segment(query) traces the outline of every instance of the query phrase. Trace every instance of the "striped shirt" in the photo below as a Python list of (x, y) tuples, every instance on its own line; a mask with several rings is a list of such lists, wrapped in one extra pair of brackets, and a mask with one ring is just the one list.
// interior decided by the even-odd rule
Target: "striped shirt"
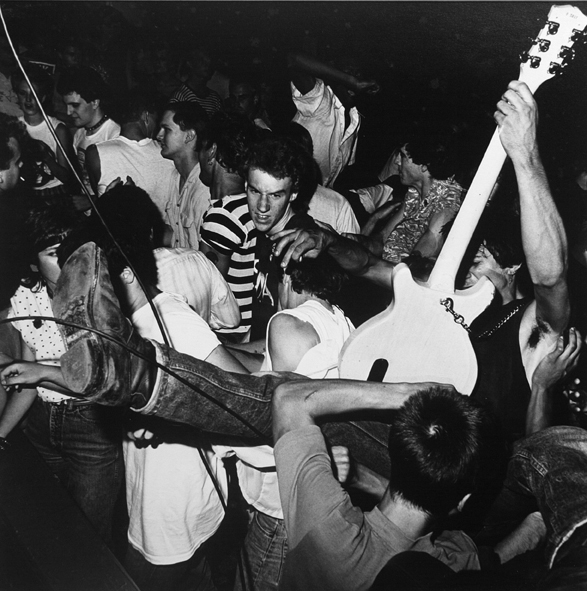
[(254, 287), (255, 261), (255, 249), (258, 233), (251, 218), (247, 203), (246, 194), (240, 194), (226, 197), (214, 203), (205, 215), (201, 230), (201, 240), (222, 255), (230, 257), (230, 265), (226, 279), (237, 300), (241, 314), (241, 323), (237, 329), (229, 332), (235, 332), (242, 334), (249, 332), (252, 318), (252, 306)]
[(222, 110), (222, 100), (219, 94), (210, 89), (206, 88), (206, 96), (203, 98), (197, 95), (193, 89), (185, 83), (173, 93), (169, 101), (170, 103), (181, 102), (195, 102), (201, 105), (210, 118), (215, 112)]

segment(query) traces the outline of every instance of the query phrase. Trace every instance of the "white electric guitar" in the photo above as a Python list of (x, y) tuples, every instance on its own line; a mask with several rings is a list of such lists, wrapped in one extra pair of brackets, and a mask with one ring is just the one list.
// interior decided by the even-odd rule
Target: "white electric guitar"
[[(493, 286), (485, 277), (469, 290), (455, 290), (455, 278), (466, 249), (504, 163), (506, 155), (496, 129), (427, 283), (415, 282), (406, 264), (398, 264), (394, 270), (393, 281), (394, 299), (388, 309), (363, 324), (352, 334), (341, 351), (339, 362), (341, 378), (391, 382), (412, 382), (429, 381), (452, 384), (461, 394), (470, 394), (475, 386), (477, 375), (477, 362), (468, 332), (468, 326), (491, 302), (494, 292)], [(530, 50), (522, 56), (519, 80), (525, 82), (533, 93), (542, 82), (558, 74), (573, 55), (571, 47), (579, 38), (587, 25), (587, 17), (577, 8), (567, 5), (551, 7), (546, 24), (539, 33)]]

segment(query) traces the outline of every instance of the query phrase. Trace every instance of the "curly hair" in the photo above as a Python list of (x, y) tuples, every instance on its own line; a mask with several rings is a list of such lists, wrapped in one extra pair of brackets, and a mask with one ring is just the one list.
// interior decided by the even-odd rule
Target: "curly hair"
[(445, 126), (441, 127), (428, 126), (419, 130), (412, 136), (406, 144), (406, 151), (416, 165), (425, 165), (434, 179), (445, 180), (455, 174), (456, 168), (452, 155), (452, 148), (455, 132), (450, 128)]
[(348, 275), (329, 255), (323, 254), (314, 259), (303, 259), (297, 262), (291, 260), (285, 271), (280, 265), (281, 277), (287, 273), (290, 277), (292, 289), (297, 293), (307, 292), (332, 304), (338, 303), (342, 289), (348, 281)]
[(0, 170), (7, 170), (10, 166), (10, 161), (14, 158), (14, 153), (9, 144), (11, 138), (14, 138), (20, 146), (21, 154), (29, 143), (29, 137), (24, 124), (15, 117), (0, 112)]
[(179, 126), (182, 131), (190, 130), (194, 130), (198, 136), (203, 132), (208, 121), (208, 116), (204, 109), (197, 103), (186, 101), (181, 102), (172, 102), (167, 104), (164, 110), (173, 112), (173, 121)]
[[(297, 212), (305, 210), (316, 189), (316, 182), (313, 159), (297, 142), (287, 137), (269, 133), (268, 135), (250, 146), (245, 167), (245, 175), (252, 169), (257, 169), (265, 172), (278, 179), (291, 178), (293, 191), (298, 193), (297, 198), (291, 202), (292, 209)], [(307, 185), (312, 184), (313, 189)]]
[(216, 158), (217, 162), (230, 173), (244, 175), (243, 169), (247, 160), (248, 147), (259, 138), (258, 129), (246, 116), (235, 113), (226, 113), (221, 111), (214, 114), (197, 138), (196, 150), (208, 149), (215, 143), (217, 147)]

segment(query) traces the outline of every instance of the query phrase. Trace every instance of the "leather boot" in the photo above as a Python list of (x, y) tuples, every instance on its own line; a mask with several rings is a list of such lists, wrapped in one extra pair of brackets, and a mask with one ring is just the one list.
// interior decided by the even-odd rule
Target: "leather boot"
[[(87, 399), (103, 405), (143, 407), (150, 398), (156, 377), (155, 350), (152, 344), (138, 335), (126, 317), (122, 314), (118, 300), (111, 283), (105, 256), (95, 243), (88, 242), (76, 250), (64, 264), (56, 286), (52, 305), (55, 316), (68, 324), (59, 324), (68, 350), (60, 359), (61, 369), (68, 388)], [(86, 330), (84, 326), (99, 331)]]

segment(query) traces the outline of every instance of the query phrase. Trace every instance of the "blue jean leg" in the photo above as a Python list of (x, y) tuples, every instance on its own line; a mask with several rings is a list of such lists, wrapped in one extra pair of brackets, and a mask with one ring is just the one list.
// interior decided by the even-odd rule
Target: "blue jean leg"
[[(160, 371), (151, 401), (144, 410), (146, 414), (154, 414), (161, 418), (188, 424), (206, 432), (239, 438), (253, 444), (264, 443), (272, 444), (272, 396), (277, 386), (286, 381), (304, 378), (296, 374), (286, 373), (265, 374), (260, 376), (229, 373), (207, 363), (179, 353), (162, 345), (156, 344), (157, 361), (172, 372)], [(388, 475), (390, 466), (387, 447), (389, 428), (385, 423), (365, 422), (326, 423), (321, 428), (330, 445), (346, 445), (356, 459), (370, 468), (384, 475)]]
[(111, 539), (114, 507), (123, 482), (124, 470), (121, 442), (122, 427), (120, 410), (96, 405), (73, 406), (49, 404), (37, 398), (28, 417), (25, 433), (81, 509), (104, 541), (109, 543)]
[(587, 523), (587, 431), (579, 428), (562, 426), (546, 429), (519, 442), (516, 446), (508, 468), (506, 486), (510, 493), (525, 497), (530, 496), (534, 498), (542, 515), (547, 528), (547, 543), (546, 550), (549, 567), (552, 567), (559, 549), (573, 534), (577, 528)]
[(238, 568), (242, 570), (242, 578), (244, 578), (245, 586), (242, 585), (241, 573), (237, 572), (234, 591), (277, 591), (288, 547), (287, 542), (287, 536), (283, 520), (271, 517), (254, 509), (253, 517), (249, 525), (241, 554), (241, 563)]

